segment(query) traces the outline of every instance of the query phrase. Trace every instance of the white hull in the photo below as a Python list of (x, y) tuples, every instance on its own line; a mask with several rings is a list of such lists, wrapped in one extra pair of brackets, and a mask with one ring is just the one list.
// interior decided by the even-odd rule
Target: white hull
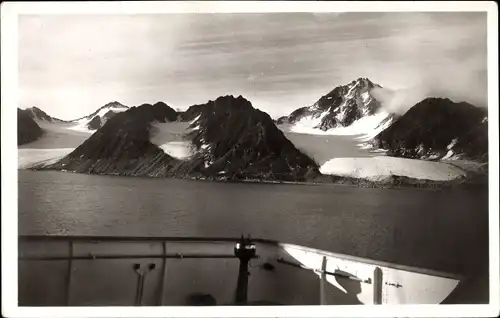
[[(276, 253), (289, 259), (302, 264), (310, 268), (318, 269), (325, 268), (327, 272), (333, 272), (340, 271), (361, 279), (359, 283), (345, 278), (317, 273), (319, 279), (323, 278), (327, 283), (325, 298), (327, 305), (341, 304), (346, 295), (354, 295), (363, 304), (440, 304), (455, 289), (460, 281), (458, 276), (441, 273), (376, 261), (348, 256), (289, 244), (281, 244)], [(380, 273), (377, 278), (376, 269)]]

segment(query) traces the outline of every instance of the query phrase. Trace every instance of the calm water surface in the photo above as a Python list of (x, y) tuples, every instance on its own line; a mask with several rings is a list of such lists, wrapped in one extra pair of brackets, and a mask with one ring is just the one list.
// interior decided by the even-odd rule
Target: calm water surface
[(55, 172), (19, 171), (19, 234), (146, 236), (237, 236), (244, 234), (325, 249), (335, 252), (445, 271), (462, 272), (471, 271), (487, 263), (488, 233), (488, 202), (487, 191), (436, 191), (409, 189), (375, 189), (327, 185), (290, 185), (210, 182), (173, 179), (158, 179), (103, 176)]

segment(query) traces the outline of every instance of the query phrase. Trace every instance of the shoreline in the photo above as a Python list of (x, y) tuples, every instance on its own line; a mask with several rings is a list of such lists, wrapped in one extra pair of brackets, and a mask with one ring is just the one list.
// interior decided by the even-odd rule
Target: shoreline
[(217, 178), (165, 176), (166, 177), (137, 175), (128, 175), (116, 173), (89, 173), (54, 169), (18, 168), (18, 171), (34, 171), (38, 172), (45, 171), (53, 171), (65, 173), (75, 173), (89, 175), (116, 177), (125, 177), (151, 179), (175, 179), (195, 181), (227, 183), (281, 185), (327, 186), (337, 186), (361, 188), (393, 189), (400, 190), (410, 189), (432, 191), (459, 190), (488, 190), (488, 173), (477, 177), (485, 179), (478, 182), (474, 180), (474, 177), (467, 177), (446, 181), (436, 181), (424, 179), (419, 179), (397, 176), (388, 177), (385, 181), (373, 181), (366, 179), (360, 179), (336, 176), (332, 175), (321, 175), (310, 181), (289, 181), (273, 180), (251, 179), (231, 179)]

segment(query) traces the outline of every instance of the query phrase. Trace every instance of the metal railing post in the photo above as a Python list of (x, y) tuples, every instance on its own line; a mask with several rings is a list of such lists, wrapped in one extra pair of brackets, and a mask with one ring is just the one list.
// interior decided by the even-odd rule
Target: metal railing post
[(326, 296), (326, 267), (327, 261), (326, 256), (323, 256), (322, 261), (321, 269), (320, 282), (320, 305), (327, 305)]
[(382, 270), (378, 267), (376, 267), (374, 271), (373, 290), (373, 302), (375, 305), (382, 304), (382, 287), (383, 274)]
[[(158, 301), (158, 305), (161, 306), (163, 305), (164, 293), (165, 289), (166, 277), (167, 257), (163, 257), (163, 263), (161, 275), (161, 279), (159, 292)], [(166, 256), (167, 254), (166, 242), (162, 242), (162, 246), (163, 256)]]
[(73, 258), (73, 242), (69, 240), (69, 255), (67, 271), (66, 290), (66, 298), (65, 302), (68, 307), (70, 305), (71, 297), (71, 290), (72, 274), (73, 268), (72, 264)]

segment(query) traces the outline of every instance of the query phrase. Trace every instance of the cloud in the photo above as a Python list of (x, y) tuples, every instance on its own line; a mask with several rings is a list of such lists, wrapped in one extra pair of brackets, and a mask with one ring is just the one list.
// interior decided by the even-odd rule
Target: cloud
[(487, 77), (486, 60), (481, 56), (475, 56), (475, 57), (467, 59), (456, 65), (438, 65), (431, 69), (414, 79), (415, 84), (403, 89), (392, 90), (389, 88), (377, 88), (372, 91), (375, 98), (381, 101), (383, 106), (387, 111), (398, 114), (403, 114), (418, 102), (428, 97), (437, 97), (448, 98), (456, 102), (467, 102), (480, 107), (487, 107)]
[[(392, 88), (419, 87), (414, 91), (407, 90), (398, 92), (395, 101), (386, 101), (392, 108), (410, 104), (428, 94), (452, 95), (475, 104), (479, 103), (485, 87), (478, 85), (486, 72), (482, 55), (486, 55), (486, 13), (391, 13), (360, 12), (352, 13), (208, 14), (42, 16), (24, 15), (19, 21), (19, 73), (20, 107), (37, 106), (59, 118), (76, 118), (88, 114), (109, 101), (116, 100), (129, 105), (136, 105), (153, 100), (162, 100), (173, 106), (185, 108), (226, 94), (243, 95), (268, 113), (284, 115), (299, 107), (310, 105), (335, 86), (346, 84), (359, 77), (367, 77), (377, 83)], [(477, 59), (465, 66), (463, 60), (476, 55)], [(478, 81), (467, 78), (475, 76), (474, 68), (479, 70)], [(447, 78), (441, 80), (443, 69), (449, 69)], [(393, 100), (392, 94), (387, 93), (387, 99)]]

